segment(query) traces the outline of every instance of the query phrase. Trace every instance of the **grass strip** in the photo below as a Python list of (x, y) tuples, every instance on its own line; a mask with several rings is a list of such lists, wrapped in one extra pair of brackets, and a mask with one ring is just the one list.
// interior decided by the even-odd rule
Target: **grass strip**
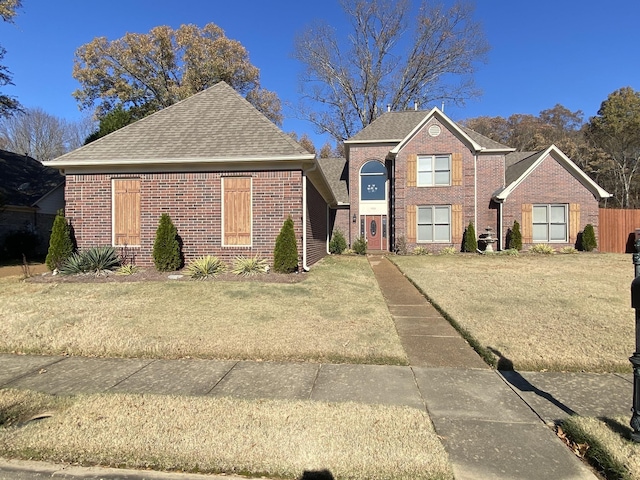
[[(10, 415), (14, 420), (0, 429), (0, 455), (57, 462), (129, 468), (150, 468), (155, 470), (258, 475), (281, 478), (298, 478), (303, 472), (327, 469), (339, 479), (415, 479), (444, 480), (453, 478), (448, 458), (426, 412), (414, 408), (342, 403), (260, 400), (251, 401), (223, 398), (140, 395), (89, 395), (59, 400), (40, 394), (14, 390), (0, 390), (0, 411), (6, 411), (8, 406), (22, 405)], [(55, 411), (51, 418), (23, 424), (24, 419), (43, 408)]]

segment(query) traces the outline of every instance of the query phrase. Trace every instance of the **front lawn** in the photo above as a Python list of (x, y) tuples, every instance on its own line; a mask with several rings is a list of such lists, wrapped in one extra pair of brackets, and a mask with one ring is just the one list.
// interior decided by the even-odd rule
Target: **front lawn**
[(328, 257), (312, 268), (303, 281), (295, 283), (212, 281), (181, 281), (106, 283), (32, 283), (19, 281), (19, 277), (0, 278), (0, 351), (45, 354), (65, 354), (87, 356), (166, 358), (194, 357), (220, 359), (407, 364), (407, 359), (396, 333), (393, 322), (365, 257)]
[(454, 255), (389, 257), (428, 297), (463, 329), (502, 367), (508, 368), (512, 364), (516, 370), (540, 370), (605, 372), (632, 371), (628, 358), (635, 348), (634, 311), (630, 307), (630, 286), (634, 273), (631, 256), (622, 254), (558, 254), (549, 256), (526, 254), (518, 256), (458, 254)]

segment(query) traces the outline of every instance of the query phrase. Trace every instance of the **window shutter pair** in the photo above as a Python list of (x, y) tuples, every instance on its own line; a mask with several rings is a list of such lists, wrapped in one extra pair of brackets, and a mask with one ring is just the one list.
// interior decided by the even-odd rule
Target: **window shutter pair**
[[(461, 186), (463, 183), (462, 153), (453, 153), (451, 157), (451, 181), (453, 186)], [(410, 154), (407, 159), (406, 186), (409, 187), (417, 187), (417, 154)]]
[[(462, 204), (451, 205), (451, 234), (453, 243), (457, 243), (461, 241), (464, 230), (462, 208)], [(416, 205), (407, 205), (406, 224), (406, 235), (407, 243), (415, 243), (417, 238), (416, 231), (417, 226), (416, 209)]]
[[(532, 204), (523, 204), (521, 208), (522, 215), (521, 230), (522, 239), (523, 243), (532, 243), (532, 232), (533, 228), (532, 215)], [(577, 239), (577, 236), (580, 230), (581, 219), (580, 218), (580, 204), (573, 203), (569, 205), (569, 243), (575, 243)]]

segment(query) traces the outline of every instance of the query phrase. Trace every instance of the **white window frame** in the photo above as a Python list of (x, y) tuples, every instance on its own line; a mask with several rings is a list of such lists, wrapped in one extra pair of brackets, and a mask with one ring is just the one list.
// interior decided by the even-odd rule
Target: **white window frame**
[[(452, 182), (452, 158), (451, 154), (436, 154), (432, 155), (419, 155), (416, 162), (417, 173), (416, 178), (416, 184), (418, 187), (433, 186), (451, 186)], [(448, 181), (445, 183), (436, 181), (437, 173), (447, 172), (448, 176)], [(447, 158), (447, 169), (440, 168), (436, 168), (436, 164), (437, 158), (441, 160)], [(421, 180), (421, 173), (426, 174), (424, 173), (430, 174), (430, 181), (425, 182)], [(424, 165), (428, 159), (430, 162), (430, 167)]]
[[(416, 239), (417, 243), (451, 243), (451, 232), (452, 228), (451, 221), (451, 205), (422, 205), (416, 207)], [(447, 239), (436, 239), (436, 227), (439, 225), (447, 225), (448, 229), (448, 235)], [(432, 222), (430, 223), (420, 223), (420, 210), (430, 209)], [(420, 238), (421, 226), (430, 226), (431, 234), (431, 240)], [(441, 211), (447, 211), (447, 223), (436, 222), (436, 210)]]
[[(533, 243), (568, 243), (569, 211), (568, 204), (532, 204), (532, 239)], [(554, 222), (551, 215), (552, 209), (558, 209), (561, 208), (564, 210), (564, 222)], [(561, 240), (560, 238), (552, 239), (551, 231), (554, 226), (557, 227), (561, 225), (564, 226), (564, 236)], [(540, 211), (542, 208), (546, 209), (546, 221), (536, 221), (536, 210)], [(546, 235), (544, 238), (539, 235), (540, 229), (535, 227), (546, 226)]]

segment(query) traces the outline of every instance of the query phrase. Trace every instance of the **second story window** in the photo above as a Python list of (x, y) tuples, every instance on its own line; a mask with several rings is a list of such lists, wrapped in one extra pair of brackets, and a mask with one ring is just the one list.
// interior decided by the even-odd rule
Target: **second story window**
[(422, 155), (417, 157), (417, 186), (447, 186), (451, 185), (451, 155)]

